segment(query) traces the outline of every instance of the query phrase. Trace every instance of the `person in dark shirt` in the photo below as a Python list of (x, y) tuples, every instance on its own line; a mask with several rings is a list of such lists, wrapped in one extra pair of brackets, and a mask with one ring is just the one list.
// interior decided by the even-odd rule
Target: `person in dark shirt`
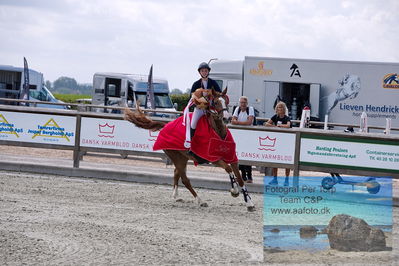
[[(192, 95), (191, 102), (195, 98), (196, 107), (195, 108), (191, 120), (190, 125), (186, 124), (187, 127), (190, 126), (190, 130), (186, 129), (186, 139), (184, 144), (185, 148), (191, 148), (191, 139), (193, 138), (198, 121), (205, 113), (204, 109), (208, 106), (208, 98), (212, 93), (212, 89), (216, 91), (221, 93), (221, 90), (219, 86), (216, 81), (208, 77), (209, 73), (211, 69), (207, 63), (204, 62), (199, 65), (198, 69), (199, 75), (200, 73), (201, 78), (193, 83), (191, 90)], [(200, 92), (201, 95), (197, 95), (199, 91), (196, 90), (201, 89)]]
[[(286, 115), (287, 108), (285, 103), (280, 101), (276, 104), (275, 110), (276, 114), (263, 125), (268, 126), (277, 127), (290, 128), (291, 126), (291, 122), (289, 116)], [(274, 177), (269, 183), (269, 185), (278, 185), (277, 174), (278, 169), (277, 168), (273, 168), (273, 177)], [(290, 169), (286, 167), (285, 173), (286, 177), (285, 179), (284, 186), (288, 186), (289, 184), (289, 179)]]

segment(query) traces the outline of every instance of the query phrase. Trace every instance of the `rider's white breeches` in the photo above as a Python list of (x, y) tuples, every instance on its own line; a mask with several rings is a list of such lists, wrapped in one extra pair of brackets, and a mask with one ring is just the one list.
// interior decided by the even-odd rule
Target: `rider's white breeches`
[(205, 111), (196, 107), (195, 106), (194, 111), (192, 117), (191, 123), (191, 127), (192, 129), (196, 129), (197, 124), (199, 119), (205, 114)]
[(199, 119), (205, 114), (205, 111), (201, 109), (195, 107), (194, 110), (191, 121), (189, 121), (191, 122), (186, 124), (186, 137), (184, 145), (185, 148), (191, 148), (191, 136), (190, 127), (195, 130)]

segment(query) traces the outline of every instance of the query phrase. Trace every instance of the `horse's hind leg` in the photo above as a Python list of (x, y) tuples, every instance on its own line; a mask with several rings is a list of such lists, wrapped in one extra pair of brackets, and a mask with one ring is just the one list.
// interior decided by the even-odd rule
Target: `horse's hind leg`
[(196, 192), (193, 188), (190, 181), (187, 176), (186, 173), (186, 169), (188, 158), (186, 157), (178, 151), (168, 150), (163, 151), (167, 154), (174, 164), (175, 166), (174, 183), (174, 188), (176, 187), (177, 190), (177, 185), (179, 178), (179, 176), (182, 180), (182, 182), (185, 186), (191, 193), (194, 197), (197, 202), (200, 206), (205, 206), (206, 204), (202, 203)]
[(173, 193), (172, 195), (175, 200), (178, 200), (178, 182), (180, 178), (180, 175), (176, 167), (174, 170), (174, 176), (173, 189)]
[(164, 150), (164, 152), (173, 163), (175, 166), (173, 180), (173, 191), (172, 196), (176, 201), (178, 198), (178, 182), (180, 178), (180, 174), (178, 168), (177, 169), (178, 164), (178, 160), (174, 157), (176, 157), (174, 151)]
[(202, 202), (200, 198), (196, 192), (193, 188), (189, 179), (186, 174), (186, 171), (185, 171), (181, 173), (182, 182), (189, 191), (191, 192), (195, 199), (198, 205), (202, 207), (206, 207), (208, 206), (207, 203), (203, 202)]

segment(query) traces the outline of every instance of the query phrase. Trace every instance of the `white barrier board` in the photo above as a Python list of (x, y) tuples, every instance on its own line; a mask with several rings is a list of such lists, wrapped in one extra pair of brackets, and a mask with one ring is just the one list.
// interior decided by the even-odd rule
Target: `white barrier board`
[(376, 141), (364, 139), (353, 139), (334, 137), (323, 137), (319, 136), (314, 138), (310, 137), (303, 137), (301, 140), (300, 163), (301, 164), (320, 166), (330, 166), (334, 167), (345, 166), (352, 169), (377, 170), (390, 170), (399, 171), (399, 142), (396, 146), (393, 142), (387, 142), (384, 145), (382, 141)]
[[(136, 151), (154, 152), (153, 147), (154, 144), (159, 132), (152, 132), (148, 130), (138, 128), (128, 121), (99, 118), (94, 118), (82, 117), (81, 126), (80, 146), (85, 147), (89, 147), (109, 149), (116, 149)], [(163, 151), (155, 151), (159, 153)]]
[[(152, 149), (159, 132), (153, 132), (139, 128), (126, 121), (118, 120), (83, 117), (81, 127), (81, 140), (80, 145), (83, 147), (89, 147), (115, 149), (138, 151), (153, 152)], [(231, 132), (236, 143), (237, 156), (241, 160), (290, 164), (294, 164), (295, 138), (295, 134), (272, 132), (256, 131), (240, 130), (232, 129)]]
[(66, 116), (27, 113), (0, 111), (0, 140), (15, 141), (51, 144), (74, 146), (75, 144), (75, 137), (76, 117)]
[(296, 135), (292, 133), (287, 133), (264, 131), (256, 131), (233, 129), (230, 130), (236, 143), (237, 156), (239, 160), (243, 160), (265, 162), (288, 164), (294, 164), (295, 143)]

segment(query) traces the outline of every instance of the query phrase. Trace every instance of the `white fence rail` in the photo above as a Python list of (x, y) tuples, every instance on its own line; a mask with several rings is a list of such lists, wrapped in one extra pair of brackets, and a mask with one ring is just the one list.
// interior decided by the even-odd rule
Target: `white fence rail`
[[(390, 135), (371, 133), (347, 133), (329, 130), (292, 128), (288, 129), (257, 126), (229, 126), (236, 143), (237, 156), (242, 164), (270, 167), (290, 168), (294, 170), (294, 176), (298, 176), (300, 170), (327, 172), (335, 172), (358, 175), (387, 176), (399, 177), (399, 135)], [(122, 114), (109, 114), (77, 111), (73, 110), (44, 109), (29, 107), (0, 105), (0, 144), (43, 148), (73, 150), (74, 167), (78, 168), (82, 155), (87, 152), (95, 152), (165, 157), (163, 153), (159, 151), (153, 152), (152, 147), (157, 137), (157, 133), (138, 128), (132, 124), (123, 120)]]

